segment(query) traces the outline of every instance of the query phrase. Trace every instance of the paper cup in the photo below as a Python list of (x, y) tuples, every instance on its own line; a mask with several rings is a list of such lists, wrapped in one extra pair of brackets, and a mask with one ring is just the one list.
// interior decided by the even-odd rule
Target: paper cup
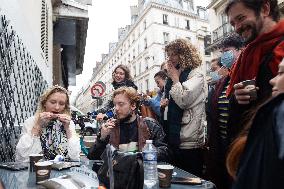
[(168, 188), (172, 185), (171, 184), (172, 175), (174, 167), (170, 165), (158, 165), (157, 167), (158, 171), (159, 185), (162, 188)]
[(39, 161), (39, 160), (43, 158), (43, 154), (31, 154), (30, 156), (29, 154), (30, 163), (30, 167), (29, 168), (30, 172), (34, 172), (35, 171), (34, 164)]
[(36, 177), (36, 183), (38, 183), (39, 182), (50, 178), (50, 175), (52, 162), (46, 161), (42, 162), (39, 162), (35, 163)]
[(253, 101), (257, 99), (257, 94), (256, 85), (256, 81), (254, 80), (244, 80), (246, 81), (242, 81), (242, 83), (244, 86), (244, 88), (249, 90), (250, 92), (250, 101)]

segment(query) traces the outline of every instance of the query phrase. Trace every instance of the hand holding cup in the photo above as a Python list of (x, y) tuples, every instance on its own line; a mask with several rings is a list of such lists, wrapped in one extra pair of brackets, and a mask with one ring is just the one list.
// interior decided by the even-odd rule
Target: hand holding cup
[(248, 80), (241, 82), (234, 85), (235, 92), (234, 92), (236, 99), (237, 100), (239, 104), (248, 104), (252, 101), (256, 100), (257, 98), (257, 90), (258, 88), (256, 86), (255, 80)]
[(108, 119), (107, 122), (102, 125), (101, 130), (101, 139), (105, 139), (110, 133), (113, 128), (115, 127), (116, 123), (116, 119), (110, 118), (112, 119)]

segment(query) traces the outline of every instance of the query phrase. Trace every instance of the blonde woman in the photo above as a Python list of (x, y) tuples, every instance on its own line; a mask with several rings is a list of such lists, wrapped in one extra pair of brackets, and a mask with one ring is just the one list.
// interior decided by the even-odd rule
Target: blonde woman
[(167, 126), (165, 126), (166, 133), (169, 146), (173, 153), (173, 164), (198, 176), (201, 176), (203, 163), (202, 158), (202, 147), (204, 146), (205, 138), (205, 101), (207, 97), (207, 86), (204, 74), (200, 67), (202, 62), (197, 49), (188, 41), (184, 39), (176, 39), (170, 43), (165, 47), (165, 51), (168, 58), (167, 67), (168, 79), (165, 88), (165, 95), (168, 106), (167, 119)]
[(67, 90), (65, 88), (58, 86), (54, 86), (49, 89), (41, 96), (37, 111), (35, 115), (27, 119), (24, 123), (22, 135), (16, 147), (16, 161), (29, 162), (29, 154), (39, 153), (43, 153), (45, 159), (51, 160), (55, 158), (56, 155), (63, 155), (65, 158), (73, 160), (79, 160), (80, 146), (79, 138), (76, 136), (74, 123), (71, 121), (70, 110), (70, 106), (68, 94)]

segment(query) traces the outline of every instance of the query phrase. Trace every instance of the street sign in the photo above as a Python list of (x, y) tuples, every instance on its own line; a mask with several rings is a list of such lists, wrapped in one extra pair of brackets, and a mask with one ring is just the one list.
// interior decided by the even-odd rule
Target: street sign
[(94, 98), (100, 97), (104, 95), (106, 87), (104, 83), (100, 81), (96, 82), (91, 88), (91, 93)]

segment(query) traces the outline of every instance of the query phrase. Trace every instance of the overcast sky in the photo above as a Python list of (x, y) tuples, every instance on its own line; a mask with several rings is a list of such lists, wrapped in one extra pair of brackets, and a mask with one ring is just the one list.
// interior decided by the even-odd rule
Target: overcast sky
[[(114, 42), (118, 41), (118, 28), (123, 27), (131, 23), (130, 16), (130, 5), (137, 5), (137, 0), (93, 0), (93, 5), (89, 7), (88, 11), (89, 17), (88, 30), (86, 44), (85, 54), (82, 74), (78, 75), (76, 78), (76, 87), (68, 87), (72, 91), (71, 100), (73, 102), (74, 97), (82, 86), (86, 86), (91, 77), (92, 72), (96, 62), (101, 60), (101, 53), (108, 53), (108, 48), (109, 42)], [(195, 0), (194, 6), (198, 6), (198, 5), (206, 7), (209, 4), (210, 0), (201, 0), (197, 1)]]

